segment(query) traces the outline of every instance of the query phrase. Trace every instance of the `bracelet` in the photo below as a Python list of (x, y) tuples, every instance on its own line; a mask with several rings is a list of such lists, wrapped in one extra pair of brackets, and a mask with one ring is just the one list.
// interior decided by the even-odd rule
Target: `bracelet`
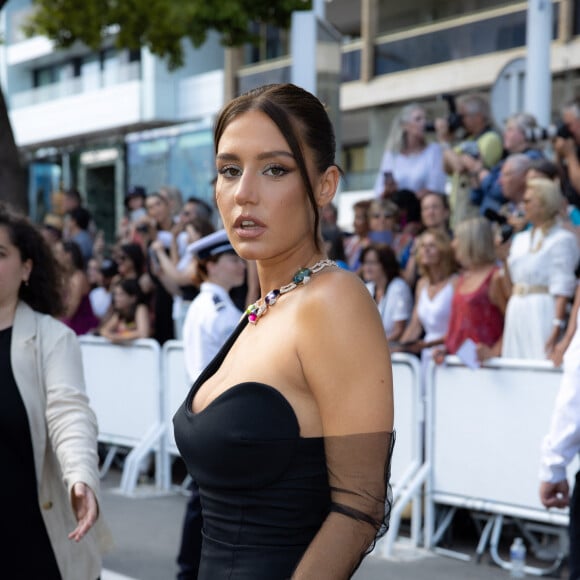
[(558, 327), (562, 329), (566, 326), (565, 321), (562, 319), (553, 318), (553, 325)]

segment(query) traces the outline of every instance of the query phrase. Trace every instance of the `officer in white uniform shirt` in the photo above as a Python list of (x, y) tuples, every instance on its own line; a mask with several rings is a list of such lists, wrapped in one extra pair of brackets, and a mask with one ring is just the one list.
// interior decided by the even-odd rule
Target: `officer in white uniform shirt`
[[(201, 279), (200, 292), (188, 309), (183, 328), (183, 338), (185, 365), (189, 377), (192, 383), (212, 360), (240, 321), (242, 313), (235, 305), (228, 294), (230, 290), (245, 283), (245, 262), (236, 255), (223, 229), (200, 239), (188, 246), (187, 250), (197, 262), (198, 273)], [(197, 485), (193, 480), (191, 488), (192, 493), (187, 505), (183, 525), (181, 543), (177, 560), (178, 568), (177, 580), (193, 580), (197, 578), (201, 545), (201, 509)]]
[(186, 369), (192, 383), (215, 356), (240, 321), (242, 313), (235, 305), (228, 294), (231, 289), (242, 284), (245, 279), (245, 262), (236, 255), (226, 236), (225, 230), (220, 230), (191, 244), (188, 248), (198, 263), (198, 271), (202, 280), (199, 295), (194, 299), (187, 312), (183, 329), (183, 338)]

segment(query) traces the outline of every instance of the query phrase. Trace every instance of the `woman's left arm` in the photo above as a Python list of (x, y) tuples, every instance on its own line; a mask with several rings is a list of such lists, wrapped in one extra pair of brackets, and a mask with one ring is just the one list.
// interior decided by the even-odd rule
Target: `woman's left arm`
[(555, 240), (549, 256), (549, 290), (554, 299), (554, 312), (553, 327), (545, 346), (546, 356), (550, 356), (558, 339), (565, 329), (567, 302), (573, 297), (576, 287), (576, 279), (574, 272), (580, 254), (577, 242), (573, 235), (568, 232), (563, 232)]
[(97, 423), (95, 414), (89, 406), (85, 390), (84, 377), (79, 343), (73, 332), (68, 329), (54, 327), (55, 322), (47, 317), (41, 326), (42, 338), (42, 363), (41, 367), (46, 390), (46, 417), (49, 440), (58, 460), (71, 503), (78, 525), (69, 536), (78, 542), (95, 522), (98, 515), (98, 500), (99, 484), (97, 446)]
[(398, 320), (394, 322), (392, 331), (387, 337), (388, 342), (394, 342), (398, 340), (403, 333), (406, 327), (407, 320)]
[(488, 296), (490, 300), (501, 312), (504, 316), (506, 310), (509, 297), (506, 293), (503, 283), (503, 274), (498, 268), (492, 276), (489, 288)]
[(335, 272), (320, 281), (304, 309), (299, 326), (298, 354), (307, 384), (317, 403), (322, 423), (331, 496), (330, 512), (294, 572), (293, 579), (339, 580), (350, 578), (378, 536), (386, 531), (385, 512), (393, 435), (393, 398), (391, 361), (383, 326), (375, 304), (363, 283), (354, 275), (344, 272)]
[(545, 351), (548, 358), (550, 357), (559, 338), (565, 329), (566, 325), (566, 315), (567, 305), (569, 298), (565, 296), (558, 295), (554, 297), (555, 299), (555, 317), (553, 320), (552, 330), (545, 345)]

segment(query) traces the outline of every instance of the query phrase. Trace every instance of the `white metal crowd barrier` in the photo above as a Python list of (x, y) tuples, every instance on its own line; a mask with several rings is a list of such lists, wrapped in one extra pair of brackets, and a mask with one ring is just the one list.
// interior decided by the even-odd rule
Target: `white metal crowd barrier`
[(163, 419), (163, 403), (161, 395), (160, 345), (153, 339), (137, 340), (128, 345), (117, 345), (100, 337), (82, 336), (80, 342), (87, 392), (91, 405), (97, 416), (100, 442), (115, 446), (119, 445), (132, 448), (125, 460), (120, 487), (122, 492), (130, 495), (134, 493), (142, 462), (154, 451), (156, 460), (156, 486), (162, 489), (167, 477), (164, 471), (164, 441), (165, 425)]
[[(191, 386), (185, 367), (183, 345), (182, 341), (170, 340), (163, 345), (161, 352), (161, 361), (164, 404), (164, 421), (166, 428), (165, 460), (167, 464), (166, 474), (170, 477), (170, 471), (171, 458), (180, 454), (175, 441), (172, 419), (175, 413), (183, 402)], [(169, 480), (164, 483), (167, 490), (172, 485)]]
[[(486, 542), (493, 531), (495, 540), (504, 517), (565, 527), (568, 522), (567, 510), (546, 510), (539, 501), (539, 483), (538, 476), (541, 442), (548, 430), (562, 372), (547, 361), (495, 359), (478, 369), (472, 370), (462, 365), (456, 357), (447, 357), (445, 365), (431, 367), (427, 381), (426, 452), (430, 469), (426, 487), (425, 542), (427, 547), (434, 548), (445, 529), (435, 530), (435, 504), (479, 510), (498, 516), (489, 520), (479, 543)], [(509, 565), (501, 561), (492, 541), (492, 555), (498, 564), (506, 569)], [(539, 575), (544, 571), (528, 568), (529, 573)], [(570, 470), (577, 469), (577, 462)]]
[[(183, 358), (183, 345), (181, 341), (167, 341), (161, 350), (154, 340), (139, 340), (127, 345), (116, 345), (97, 337), (84, 336), (80, 338), (88, 394), (99, 421), (99, 441), (107, 444), (128, 446), (132, 449), (126, 459), (122, 477), (121, 492), (134, 495), (140, 462), (149, 453), (156, 452), (156, 485), (165, 492), (171, 488), (171, 458), (179, 454), (174, 440), (172, 419), (175, 412), (182, 403), (191, 385), (186, 373)], [(392, 465), (393, 503), (390, 531), (377, 547), (378, 553), (389, 557), (398, 533), (402, 512), (412, 502), (411, 539), (417, 546), (421, 532), (421, 488), (426, 477), (426, 470), (422, 462), (424, 413), (420, 383), (420, 367), (417, 357), (405, 354), (394, 354), (393, 359), (393, 373), (395, 388), (395, 426), (397, 437)]]
[[(485, 512), (496, 515), (493, 532), (497, 535), (503, 516), (563, 527), (568, 521), (567, 510), (544, 510), (538, 499), (538, 467), (541, 441), (548, 429), (561, 374), (548, 362), (496, 359), (474, 371), (462, 366), (456, 357), (448, 357), (445, 365), (431, 367), (427, 382), (427, 408), (425, 413), (421, 393), (421, 367), (416, 357), (404, 354), (393, 354), (396, 444), (392, 465), (393, 503), (390, 532), (377, 546), (378, 555), (390, 556), (398, 532), (402, 514), (408, 503), (412, 504), (411, 539), (417, 545), (421, 531), (421, 497), (423, 483), (426, 490), (425, 519), (425, 546), (433, 548), (442, 529), (435, 530), (435, 506), (440, 504)], [(99, 423), (99, 442), (131, 447), (123, 470), (121, 492), (134, 494), (142, 460), (154, 451), (156, 459), (156, 485), (162, 492), (171, 489), (170, 460), (178, 453), (173, 436), (172, 418), (191, 386), (184, 368), (182, 342), (170, 340), (162, 350), (154, 340), (139, 340), (125, 346), (115, 345), (101, 338), (86, 336), (80, 338), (88, 394)], [(491, 523), (484, 533), (492, 535)], [(427, 448), (423, 448), (425, 428)]]
[(411, 523), (411, 542), (416, 547), (420, 541), (421, 527), (421, 510), (422, 486), (428, 473), (423, 462), (423, 437), (422, 428), (424, 417), (424, 411), (421, 390), (421, 370), (419, 359), (413, 355), (396, 353), (392, 355), (392, 361), (394, 392), (396, 440), (391, 468), (391, 479), (393, 495), (393, 504), (389, 532), (376, 546), (376, 555), (390, 557), (397, 538), (402, 515), (409, 502), (412, 502)]

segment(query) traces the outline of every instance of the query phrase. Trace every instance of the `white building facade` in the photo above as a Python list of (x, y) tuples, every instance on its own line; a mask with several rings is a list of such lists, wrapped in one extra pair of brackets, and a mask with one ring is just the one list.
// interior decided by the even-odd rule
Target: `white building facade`
[[(292, 33), (263, 26), (256, 29), (262, 40), (259, 46), (224, 50), (214, 34), (200, 50), (186, 49), (186, 65), (170, 72), (164, 62), (145, 50), (117, 52), (111, 44), (96, 54), (83, 47), (57, 52), (45, 38), (24, 39), (18, 25), (30, 9), (30, 0), (10, 0), (0, 16), (5, 43), (0, 46), (0, 78), (10, 110), (15, 136), (30, 166), (30, 199), (32, 217), (39, 217), (47, 208), (51, 189), (76, 185), (86, 198), (90, 209), (111, 228), (122, 211), (123, 194), (128, 185), (143, 185), (150, 191), (163, 184), (177, 185), (187, 195), (210, 198), (213, 173), (211, 126), (214, 116), (227, 98), (264, 83), (292, 80)], [(401, 4), (389, 0), (332, 0), (324, 4), (325, 18), (340, 34), (339, 109), (340, 163), (346, 173), (345, 188), (359, 190), (372, 187), (391, 120), (403, 104), (413, 101), (424, 103), (433, 116), (446, 114), (446, 104), (438, 97), (445, 92), (456, 95), (475, 90), (488, 92), (504, 65), (526, 54), (526, 24), (527, 2), (508, 0), (407, 0)], [(551, 54), (553, 119), (557, 119), (559, 106), (578, 92), (580, 64), (580, 0), (553, 0), (553, 25)]]

